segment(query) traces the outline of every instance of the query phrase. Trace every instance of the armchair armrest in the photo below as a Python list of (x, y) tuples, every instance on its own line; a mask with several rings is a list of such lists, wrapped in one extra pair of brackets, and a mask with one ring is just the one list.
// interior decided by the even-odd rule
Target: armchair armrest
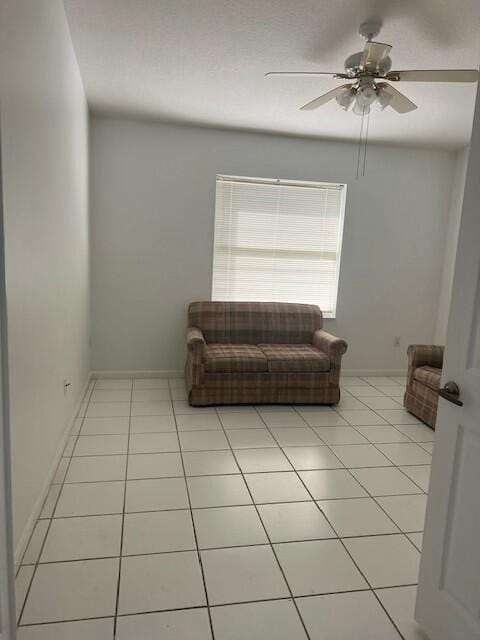
[(416, 368), (423, 366), (429, 366), (437, 368), (443, 368), (443, 363), (444, 347), (440, 345), (427, 345), (415, 344), (409, 346), (407, 350), (408, 360), (408, 372), (407, 376), (409, 381), (411, 379)]
[(203, 347), (206, 343), (205, 339), (202, 332), (199, 328), (195, 327), (188, 327), (186, 334), (187, 346), (189, 350), (190, 350), (198, 346), (202, 346)]
[(339, 368), (340, 364), (341, 358), (347, 349), (347, 345), (346, 341), (331, 334), (321, 329), (314, 331), (313, 338), (313, 345), (328, 355), (331, 361), (333, 368)]

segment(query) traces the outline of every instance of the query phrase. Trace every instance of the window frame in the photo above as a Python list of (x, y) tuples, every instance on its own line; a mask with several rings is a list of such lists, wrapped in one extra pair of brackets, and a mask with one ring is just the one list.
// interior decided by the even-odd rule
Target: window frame
[[(247, 176), (237, 176), (218, 173), (215, 177), (214, 220), (214, 228), (212, 252), (212, 267), (210, 299), (213, 300), (214, 279), (216, 271), (215, 266), (215, 262), (217, 242), (217, 213), (216, 206), (218, 183), (224, 181), (254, 184), (264, 184), (272, 186), (288, 186), (323, 189), (328, 188), (336, 188), (341, 191), (340, 208), (338, 223), (338, 246), (336, 256), (336, 276), (333, 284), (334, 300), (331, 311), (324, 311), (319, 303), (317, 303), (320, 308), (325, 319), (335, 319), (337, 315), (338, 294), (343, 244), (343, 239), (346, 208), (347, 183), (340, 182), (310, 181), (276, 178), (263, 178)], [(291, 303), (298, 303), (298, 301), (290, 300)]]

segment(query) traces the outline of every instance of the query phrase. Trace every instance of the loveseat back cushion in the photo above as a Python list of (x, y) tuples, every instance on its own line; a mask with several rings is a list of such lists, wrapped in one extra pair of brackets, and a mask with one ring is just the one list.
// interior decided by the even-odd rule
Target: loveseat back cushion
[(322, 314), (318, 306), (314, 305), (285, 303), (261, 302), (225, 302), (206, 301), (190, 303), (188, 314), (189, 326), (194, 326), (201, 329), (207, 343), (230, 344), (311, 344), (314, 331), (322, 328)]
[(256, 345), (242, 344), (208, 344), (204, 347), (203, 354), (203, 362), (206, 373), (255, 373), (268, 371), (267, 360), (263, 352)]
[(269, 372), (327, 372), (330, 368), (330, 360), (328, 356), (314, 346), (307, 344), (258, 344), (259, 348), (263, 351), (267, 359)]
[(434, 390), (438, 390), (440, 386), (440, 382), (442, 373), (442, 369), (429, 366), (423, 366), (415, 369), (413, 376), (414, 380), (415, 380)]

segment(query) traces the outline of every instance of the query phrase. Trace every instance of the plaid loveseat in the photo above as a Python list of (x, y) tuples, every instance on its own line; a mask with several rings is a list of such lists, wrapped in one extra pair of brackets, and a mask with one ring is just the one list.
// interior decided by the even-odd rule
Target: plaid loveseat
[(404, 406), (411, 413), (433, 428), (435, 427), (438, 403), (438, 391), (441, 379), (443, 363), (444, 347), (436, 345), (420, 345), (410, 345), (407, 352), (408, 356), (408, 364), (407, 383), (404, 398)]
[(317, 306), (302, 304), (247, 302), (191, 302), (188, 311), (187, 346), (188, 352), (185, 370), (185, 377), (189, 403), (194, 406), (249, 403), (303, 403), (336, 404), (340, 396), (339, 384), (341, 359), (347, 348), (346, 342), (322, 330), (323, 315)]

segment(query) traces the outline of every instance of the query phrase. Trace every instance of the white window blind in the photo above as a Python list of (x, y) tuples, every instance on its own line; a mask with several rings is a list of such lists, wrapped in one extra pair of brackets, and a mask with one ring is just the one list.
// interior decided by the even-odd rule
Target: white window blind
[(248, 178), (217, 176), (216, 187), (215, 224), (212, 299), (223, 301), (273, 301), (317, 304), (326, 317), (335, 317), (342, 236), (346, 185)]

